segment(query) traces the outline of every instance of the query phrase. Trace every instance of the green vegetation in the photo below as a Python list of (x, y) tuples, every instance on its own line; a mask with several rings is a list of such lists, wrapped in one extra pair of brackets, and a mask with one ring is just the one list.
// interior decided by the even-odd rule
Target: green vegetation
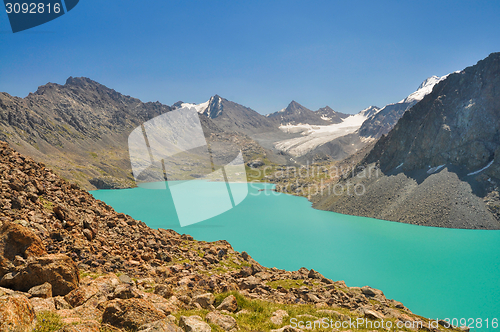
[(47, 311), (37, 314), (37, 324), (34, 330), (34, 332), (49, 332), (56, 331), (60, 329), (64, 326), (59, 315), (53, 312)]
[(97, 159), (98, 156), (97, 153), (93, 152), (88, 152), (89, 155), (95, 159)]
[(53, 210), (54, 203), (53, 203), (49, 201), (45, 198), (43, 196), (39, 196), (39, 200), (41, 203), (44, 209), (45, 209), (52, 212)]
[[(292, 324), (291, 318), (296, 318), (296, 322), (301, 321), (305, 323), (325, 318), (334, 322), (344, 320), (348, 320), (350, 317), (353, 321), (362, 317), (344, 308), (317, 308), (313, 305), (295, 304), (284, 304), (268, 302), (263, 300), (253, 300), (245, 297), (237, 292), (215, 294), (216, 300), (214, 305), (217, 306), (229, 295), (235, 295), (238, 305), (238, 314), (228, 314), (236, 320), (241, 331), (268, 331)], [(180, 316), (186, 316), (197, 315), (204, 319), (209, 311), (204, 309), (195, 309), (193, 310), (185, 310), (175, 313), (176, 318), (180, 320)], [(276, 310), (283, 310), (287, 312), (289, 316), (283, 318), (282, 324), (278, 325), (272, 323), (270, 319)], [(322, 328), (317, 325), (314, 331), (324, 332), (328, 331), (331, 332), (332, 328)], [(375, 330), (386, 331), (382, 329), (369, 328), (367, 329), (351, 329), (351, 331), (371, 331)], [(220, 327), (211, 324), (212, 331), (217, 332), (224, 332)], [(397, 328), (401, 331), (411, 331), (405, 327)], [(322, 309), (330, 310), (326, 312), (319, 313), (317, 312)], [(388, 318), (395, 326), (396, 320)]]

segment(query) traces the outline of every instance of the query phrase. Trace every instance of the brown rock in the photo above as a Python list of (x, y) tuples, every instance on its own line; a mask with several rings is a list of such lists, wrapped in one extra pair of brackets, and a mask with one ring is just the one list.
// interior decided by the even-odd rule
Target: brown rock
[(28, 292), (28, 293), (32, 295), (32, 297), (48, 298), (52, 297), (52, 286), (50, 283), (46, 282), (44, 284), (37, 286), (31, 288)]
[(139, 327), (138, 332), (182, 332), (182, 329), (177, 326), (167, 318), (162, 320), (161, 320), (151, 323), (146, 324)]
[(271, 318), (270, 319), (273, 324), (277, 325), (281, 325), (283, 322), (283, 320), (284, 318), (289, 316), (287, 312), (281, 309), (274, 312), (273, 313)]
[(0, 257), (2, 256), (11, 261), (15, 260), (15, 256), (20, 256), (26, 258), (40, 256), (46, 254), (46, 251), (40, 238), (27, 228), (13, 222), (5, 221), (0, 228)]
[(198, 303), (201, 307), (205, 309), (210, 308), (210, 307), (215, 301), (215, 296), (211, 293), (206, 293), (194, 297), (192, 301), (195, 303)]
[(379, 295), (383, 295), (383, 292), (379, 290), (368, 286), (365, 286), (361, 288), (362, 293), (367, 296), (372, 297)]
[(53, 298), (42, 298), (34, 297), (36, 298), (31, 298), (30, 301), (33, 306), (35, 313), (38, 314), (45, 311), (55, 311), (56, 309), (55, 304)]
[(217, 310), (226, 310), (230, 312), (236, 312), (238, 308), (237, 300), (236, 300), (235, 296), (231, 295), (228, 295), (217, 308)]
[(35, 320), (36, 318), (34, 309), (27, 297), (20, 295), (7, 295), (0, 297), (0, 331), (32, 331), (35, 325)]
[(308, 278), (317, 279), (323, 279), (324, 277), (323, 275), (313, 269), (311, 269), (308, 274)]
[(14, 272), (6, 273), (0, 281), (0, 286), (8, 287), (16, 290), (27, 291), (34, 286), (40, 285), (48, 281), (52, 286), (52, 291), (53, 295), (65, 295), (74, 289), (78, 287), (79, 281), (79, 275), (78, 270), (74, 262), (67, 256), (63, 254), (50, 254), (39, 257), (33, 257), (28, 260), (27, 266), (20, 268)]
[(56, 310), (68, 309), (72, 309), (72, 306), (66, 301), (64, 297), (61, 296), (53, 297)]
[(90, 320), (85, 322), (84, 322), (74, 325), (67, 325), (62, 328), (62, 329), (58, 330), (58, 332), (99, 332), (100, 330), (100, 325), (98, 321)]
[(102, 318), (102, 323), (111, 325), (120, 328), (133, 329), (137, 329), (142, 325), (166, 318), (167, 316), (161, 311), (155, 308), (150, 302), (140, 299), (133, 298), (124, 300), (119, 299), (110, 301), (106, 304)]
[(376, 320), (377, 319), (384, 319), (385, 317), (383, 314), (375, 310), (368, 309), (364, 309), (363, 312), (365, 317)]
[(99, 290), (96, 286), (92, 284), (93, 285), (82, 286), (78, 287), (78, 288), (73, 290), (64, 297), (64, 298), (71, 306), (76, 307), (81, 305), (88, 301), (88, 300), (99, 292)]
[(86, 237), (88, 241), (92, 241), (93, 237), (93, 235), (92, 231), (88, 229), (84, 229), (83, 232), (84, 236)]
[(186, 332), (212, 332), (211, 327), (198, 316), (181, 316), (180, 319), (179, 326)]
[(209, 312), (206, 316), (206, 320), (210, 323), (218, 326), (224, 330), (225, 331), (230, 331), (238, 328), (236, 320), (233, 317), (216, 312)]
[(162, 296), (167, 299), (171, 297), (174, 294), (172, 288), (168, 285), (157, 285), (154, 292), (159, 295)]

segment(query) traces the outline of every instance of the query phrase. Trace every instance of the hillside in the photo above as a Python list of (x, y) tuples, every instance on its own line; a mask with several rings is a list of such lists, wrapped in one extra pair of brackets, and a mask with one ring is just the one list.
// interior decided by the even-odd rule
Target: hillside
[(345, 213), (430, 226), (466, 228), (500, 229), (498, 185), (500, 178), (500, 148), (500, 53), (494, 53), (475, 65), (450, 75), (435, 86), (431, 93), (405, 113), (388, 136), (382, 136), (361, 164), (366, 166), (377, 164), (381, 170), (380, 176), (361, 179), (349, 179), (363, 186), (366, 191), (364, 195), (326, 195), (315, 199), (315, 207)]
[(405, 112), (424, 98), (427, 94), (431, 93), (435, 85), (448, 77), (446, 76), (440, 77), (434, 76), (430, 77), (420, 84), (417, 90), (399, 102), (397, 103), (387, 105), (374, 114), (366, 121), (362, 125), (359, 130), (359, 135), (362, 137), (377, 139), (386, 134), (392, 129)]
[(393, 323), (418, 320), (428, 324), (429, 320), (415, 315), (399, 302), (385, 298), (381, 291), (367, 287), (347, 287), (342, 281), (334, 282), (315, 271), (304, 268), (292, 272), (261, 266), (246, 253), (235, 252), (226, 240), (210, 243), (194, 240), (190, 235), (180, 235), (171, 230), (151, 229), (143, 223), (114, 210), (88, 193), (60, 178), (41, 164), (19, 154), (2, 142), (0, 146), (0, 173), (1, 179), (0, 208), (0, 331), (225, 331), (240, 329), (244, 331), (256, 330), (302, 331), (287, 326), (291, 317), (304, 317), (311, 322), (323, 317), (337, 321), (360, 318), (389, 320)]
[[(128, 137), (132, 130), (146, 121), (171, 110), (171, 108), (158, 102), (144, 103), (137, 99), (119, 93), (87, 78), (74, 78), (70, 77), (64, 85), (50, 83), (40, 87), (33, 93), (24, 98), (13, 97), (6, 93), (0, 93), (0, 139), (7, 141), (17, 150), (47, 164), (61, 176), (74, 182), (86, 189), (105, 188), (123, 188), (135, 185), (131, 170), (128, 149)], [(248, 125), (241, 114), (248, 113), (248, 119), (253, 115), (250, 111), (242, 110), (233, 103), (226, 100), (221, 104), (232, 110), (229, 115), (225, 114), (215, 121), (202, 114), (200, 118), (206, 138), (211, 139), (236, 142), (244, 151), (244, 157), (248, 160), (258, 157), (265, 158), (267, 152), (243, 132), (234, 132), (226, 121), (234, 118), (243, 119), (239, 123), (243, 129)], [(214, 101), (208, 106), (213, 107), (218, 102)], [(266, 118), (252, 111), (265, 121)]]

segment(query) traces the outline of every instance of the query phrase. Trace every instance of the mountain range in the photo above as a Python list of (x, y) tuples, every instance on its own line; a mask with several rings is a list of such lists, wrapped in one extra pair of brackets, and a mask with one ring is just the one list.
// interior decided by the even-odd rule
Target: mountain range
[(381, 108), (371, 106), (355, 114), (338, 113), (328, 106), (313, 111), (294, 101), (282, 110), (266, 115), (216, 95), (201, 104), (178, 102), (170, 107), (157, 102), (142, 102), (138, 99), (124, 95), (87, 78), (69, 78), (64, 85), (47, 83), (23, 99), (0, 92), (0, 139), (8, 142), (17, 150), (47, 164), (62, 176), (88, 189), (129, 187), (134, 185), (128, 153), (127, 139), (132, 130), (149, 120), (179, 107), (194, 107), (199, 115), (207, 141), (237, 142), (248, 165), (302, 165), (317, 161), (335, 161), (362, 154), (350, 160), (363, 160), (361, 164), (379, 166), (383, 174), (380, 178), (359, 180), (367, 192), (358, 198), (348, 195), (328, 195), (314, 198), (315, 207), (345, 213), (419, 224), (466, 228), (499, 228), (500, 209), (497, 186), (500, 176), (498, 104), (498, 71), (499, 53), (493, 53), (488, 58), (465, 70), (441, 77), (433, 76), (427, 79), (412, 93), (398, 103), (389, 104)]
[[(253, 147), (245, 150), (247, 159), (262, 158), (276, 164), (294, 165), (312, 161), (319, 156), (334, 160), (344, 158), (365, 145), (366, 140), (351, 134), (379, 113), (379, 108), (372, 106), (354, 115), (334, 111), (328, 105), (314, 112), (294, 101), (282, 110), (268, 115), (263, 115), (249, 108), (216, 95), (201, 104), (178, 102), (170, 107), (157, 102), (144, 103), (137, 99), (120, 93), (88, 78), (70, 78), (63, 85), (48, 83), (24, 98), (13, 97), (6, 93), (0, 93), (0, 139), (7, 141), (18, 150), (35, 158), (55, 169), (62, 176), (76, 182), (88, 189), (129, 187), (134, 185), (127, 148), (127, 138), (134, 128), (159, 115), (181, 107), (195, 107), (199, 114), (207, 138), (216, 133), (225, 137), (238, 135), (239, 141)], [(373, 121), (372, 128), (386, 128), (389, 124), (377, 118)], [(391, 121), (400, 114), (391, 117)]]
[(321, 195), (315, 198), (315, 207), (338, 212), (429, 226), (463, 228), (500, 229), (500, 203), (498, 189), (500, 181), (500, 53), (494, 53), (473, 66), (451, 74), (438, 82), (429, 94), (404, 113), (402, 117), (388, 134), (381, 137), (359, 165), (363, 167), (378, 166), (381, 171), (380, 175), (368, 177), (353, 177), (342, 181), (350, 181), (353, 186), (358, 185), (364, 189), (363, 195), (348, 194), (330, 195)]

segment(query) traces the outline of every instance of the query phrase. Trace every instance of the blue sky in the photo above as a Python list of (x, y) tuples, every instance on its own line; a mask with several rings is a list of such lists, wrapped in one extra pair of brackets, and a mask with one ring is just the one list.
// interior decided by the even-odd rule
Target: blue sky
[(440, 76), (474, 64), (491, 53), (500, 51), (500, 1), (291, 1), (146, 0), (80, 0), (79, 4), (66, 15), (36, 28), (14, 34), (10, 30), (6, 13), (0, 11), (0, 91), (23, 97), (41, 85), (51, 82), (63, 84), (68, 76), (86, 76), (120, 92), (147, 101), (158, 101), (170, 105), (179, 100), (199, 103), (216, 94), (254, 109), (263, 114), (279, 110), (287, 105), (292, 99), (314, 110), (327, 105), (338, 111), (354, 113), (370, 105), (382, 106), (400, 100), (415, 90), (424, 79), (432, 75)]

